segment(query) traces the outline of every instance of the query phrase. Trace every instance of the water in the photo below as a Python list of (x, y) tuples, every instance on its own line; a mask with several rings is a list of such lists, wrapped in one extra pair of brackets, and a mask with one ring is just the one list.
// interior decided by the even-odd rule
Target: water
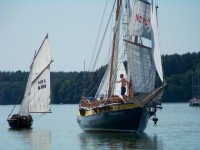
[(123, 149), (146, 150), (156, 149), (161, 150), (182, 150), (187, 149), (195, 150), (200, 149), (200, 107), (189, 107), (188, 103), (181, 103), (177, 104), (163, 104), (163, 109), (158, 111), (157, 115), (159, 119), (157, 127), (156, 128), (151, 120), (150, 120), (145, 133), (135, 134), (137, 133), (114, 133), (104, 134), (106, 133), (97, 134), (85, 133), (81, 131), (76, 121), (76, 112), (79, 105), (52, 105), (52, 114), (48, 114), (41, 116), (34, 116), (34, 123), (32, 129), (24, 130), (13, 130), (9, 129), (6, 119), (13, 106), (0, 106), (0, 150), (13, 150), (11, 149), (20, 150), (73, 150), (119, 150)]

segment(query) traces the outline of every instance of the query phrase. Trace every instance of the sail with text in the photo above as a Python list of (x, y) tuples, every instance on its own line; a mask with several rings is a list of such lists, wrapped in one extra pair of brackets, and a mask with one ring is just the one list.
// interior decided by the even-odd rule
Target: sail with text
[(50, 106), (50, 65), (52, 62), (50, 47), (48, 38), (48, 34), (44, 40), (40, 48), (34, 57), (33, 61), (30, 67), (30, 71), (28, 81), (27, 83), (25, 92), (21, 107), (19, 113), (22, 116), (26, 116), (30, 113), (46, 113), (51, 111)]
[(132, 12), (131, 12), (129, 25), (128, 26), (128, 33), (130, 37), (134, 40), (126, 40), (127, 50), (128, 72), (128, 76), (129, 76), (133, 91), (131, 92), (136, 93), (145, 93), (150, 92), (154, 90), (155, 82), (156, 71), (157, 71), (162, 81), (163, 81), (163, 77), (161, 60), (159, 43), (158, 38), (158, 33), (156, 13), (156, 9), (157, 9), (154, 3), (150, 3), (146, 1), (140, 0), (136, 0), (134, 3)]

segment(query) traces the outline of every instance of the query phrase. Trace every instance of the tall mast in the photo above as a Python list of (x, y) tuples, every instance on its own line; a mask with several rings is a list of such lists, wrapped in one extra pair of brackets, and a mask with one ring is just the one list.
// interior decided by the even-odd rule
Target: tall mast
[(83, 86), (83, 95), (85, 98), (85, 59), (84, 61), (84, 71), (83, 76), (84, 80), (83, 78), (84, 81)]
[[(114, 58), (116, 43), (116, 32), (115, 31), (117, 30), (114, 30), (113, 43), (112, 51), (111, 62), (110, 76), (109, 83), (113, 82), (112, 81), (113, 72)], [(116, 14), (115, 23), (118, 21), (119, 15), (121, 4), (121, 0), (118, 0), (117, 5)], [(112, 88), (112, 84), (109, 84), (108, 95), (109, 98), (111, 95), (110, 96)]]

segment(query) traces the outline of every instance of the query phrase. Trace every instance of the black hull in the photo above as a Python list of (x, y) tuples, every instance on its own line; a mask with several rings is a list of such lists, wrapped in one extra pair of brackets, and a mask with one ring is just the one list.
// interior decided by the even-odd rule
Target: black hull
[(12, 117), (7, 120), (10, 127), (11, 128), (15, 129), (30, 128), (32, 126), (33, 122), (33, 120), (31, 116), (25, 116), (13, 115)]
[(191, 103), (188, 105), (193, 106), (200, 106), (200, 103)]
[(146, 127), (148, 122), (149, 116), (147, 112), (144, 108), (140, 107), (136, 107), (136, 108), (127, 109), (111, 111), (107, 111), (98, 113), (92, 115), (86, 116), (79, 115), (77, 118), (77, 121), (80, 127), (83, 131), (90, 132), (142, 132), (144, 131)]

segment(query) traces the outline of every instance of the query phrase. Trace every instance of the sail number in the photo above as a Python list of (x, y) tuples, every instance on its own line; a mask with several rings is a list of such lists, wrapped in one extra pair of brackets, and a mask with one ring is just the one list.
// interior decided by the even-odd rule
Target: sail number
[(40, 90), (46, 88), (46, 80), (44, 79), (40, 80), (38, 82), (38, 90)]

